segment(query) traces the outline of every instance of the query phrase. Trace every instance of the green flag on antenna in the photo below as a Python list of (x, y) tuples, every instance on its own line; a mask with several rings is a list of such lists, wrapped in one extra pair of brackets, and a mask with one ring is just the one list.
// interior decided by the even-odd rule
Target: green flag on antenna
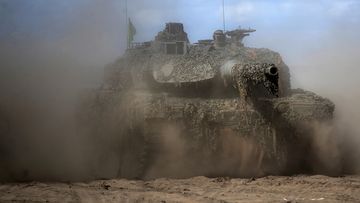
[(130, 45), (130, 44), (134, 39), (134, 37), (136, 33), (136, 29), (132, 23), (129, 17), (128, 30), (128, 45)]

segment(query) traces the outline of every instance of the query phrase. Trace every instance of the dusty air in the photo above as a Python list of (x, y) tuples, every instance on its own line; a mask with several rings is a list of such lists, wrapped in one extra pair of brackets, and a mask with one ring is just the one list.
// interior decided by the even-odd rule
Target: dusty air
[[(354, 68), (358, 58), (330, 46), (341, 42), (357, 54), (360, 43), (356, 37), (344, 31), (349, 41), (331, 37), (333, 29), (326, 29), (317, 24), (318, 31), (307, 35), (308, 42), (299, 40), (305, 32), (298, 15), (292, 12), (295, 6), (306, 10), (307, 5), (293, 2), (267, 2), (259, 1), (240, 3), (230, 0), (202, 5), (199, 0), (188, 4), (159, 2), (134, 1), (84, 2), (59, 4), (57, 9), (47, 14), (45, 5), (4, 0), (0, 4), (5, 30), (0, 32), (0, 42), (4, 42), (0, 52), (5, 57), (1, 60), (0, 95), (0, 201), (133, 202), (303, 202), (358, 202), (360, 197), (356, 190), (360, 185), (359, 133), (356, 103), (359, 99), (355, 77), (348, 76), (346, 81), (340, 78), (339, 73), (356, 72)], [(340, 15), (351, 15), (330, 9), (326, 12), (315, 2), (312, 8), (324, 14), (326, 19), (348, 22)], [(215, 14), (202, 25), (194, 25), (197, 19), (204, 20), (204, 16), (193, 16), (191, 20), (182, 11), (200, 13), (196, 5)], [(280, 9), (282, 13), (268, 11), (266, 16), (273, 21), (263, 21), (264, 8)], [(360, 9), (360, 4), (348, 1), (353, 7), (342, 4), (344, 9)], [(288, 27), (295, 22), (299, 23), (297, 33)], [(317, 85), (329, 80), (333, 80), (332, 87)], [(49, 18), (26, 20), (39, 12), (40, 16)], [(355, 17), (348, 25), (360, 24)], [(36, 25), (44, 25), (43, 31), (37, 31)], [(315, 24), (317, 14), (310, 10)], [(26, 8), (28, 13), (15, 12)], [(319, 41), (316, 45), (311, 37)], [(261, 15), (262, 21), (255, 15)], [(336, 5), (325, 3), (330, 7)]]

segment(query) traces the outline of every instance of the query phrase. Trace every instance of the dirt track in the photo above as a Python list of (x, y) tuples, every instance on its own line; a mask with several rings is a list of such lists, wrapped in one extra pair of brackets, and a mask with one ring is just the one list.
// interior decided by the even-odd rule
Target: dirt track
[(102, 180), (85, 183), (37, 183), (39, 182), (4, 184), (0, 185), (0, 202), (112, 202), (360, 202), (360, 176), (350, 176), (334, 178), (325, 176), (306, 176), (278, 177), (271, 176), (257, 179), (239, 179), (195, 177), (195, 178), (179, 180), (171, 179), (160, 179), (149, 181), (109, 180)]

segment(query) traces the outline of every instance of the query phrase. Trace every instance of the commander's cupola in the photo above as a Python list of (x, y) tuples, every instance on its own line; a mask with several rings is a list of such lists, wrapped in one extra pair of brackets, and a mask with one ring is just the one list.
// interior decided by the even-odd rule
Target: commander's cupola
[(189, 42), (187, 34), (184, 30), (183, 24), (181, 23), (174, 23), (170, 22), (172, 23), (166, 23), (166, 26), (164, 30), (158, 33), (158, 34), (155, 38), (154, 44), (158, 49), (161, 52), (165, 54), (180, 55), (182, 55), (186, 53)]

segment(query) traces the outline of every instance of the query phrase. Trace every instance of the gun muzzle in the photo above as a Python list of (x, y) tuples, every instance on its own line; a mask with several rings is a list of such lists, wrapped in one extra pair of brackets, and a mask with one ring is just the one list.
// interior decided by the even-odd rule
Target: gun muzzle
[(267, 67), (265, 71), (266, 73), (267, 74), (271, 76), (277, 76), (278, 74), (278, 69), (275, 65), (271, 64), (271, 65)]

